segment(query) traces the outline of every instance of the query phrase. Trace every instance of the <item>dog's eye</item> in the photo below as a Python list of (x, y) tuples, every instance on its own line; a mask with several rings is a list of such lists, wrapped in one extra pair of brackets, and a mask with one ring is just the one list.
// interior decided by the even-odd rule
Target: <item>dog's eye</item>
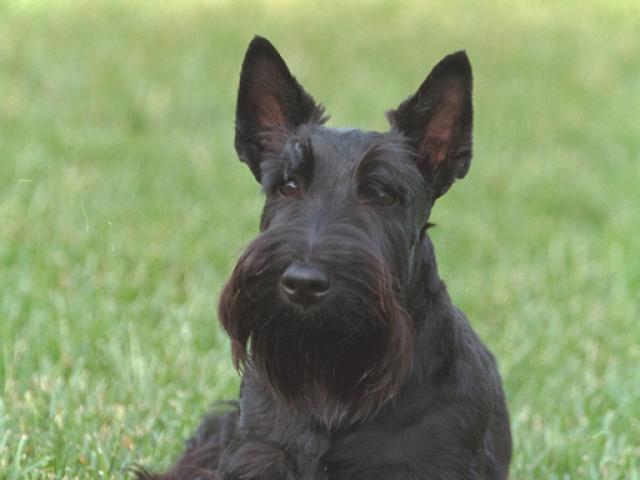
[(300, 187), (298, 181), (291, 178), (284, 181), (278, 188), (280, 194), (285, 197), (292, 197), (298, 195), (300, 191)]
[(377, 190), (374, 195), (375, 201), (378, 204), (386, 207), (394, 205), (397, 202), (398, 198), (395, 194), (384, 190)]

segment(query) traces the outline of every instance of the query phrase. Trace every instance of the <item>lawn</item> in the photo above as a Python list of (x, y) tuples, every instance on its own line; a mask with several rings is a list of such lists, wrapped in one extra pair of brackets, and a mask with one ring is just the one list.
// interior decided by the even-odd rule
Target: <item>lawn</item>
[(441, 199), (431, 218), (440, 268), (454, 299), (499, 359), (509, 401), (515, 444), (512, 472), (513, 479), (640, 479), (640, 2), (629, 0), (513, 2), (505, 1), (322, 2), (90, 2), (0, 1), (0, 479), (118, 478), (131, 462), (166, 468), (211, 402), (237, 395), (238, 379), (231, 366), (227, 341), (217, 325), (216, 298), (240, 250), (256, 234), (261, 202), (259, 188), (233, 151), (234, 100), (241, 57), (254, 32), (268, 36), (278, 47), (299, 79), (333, 116), (330, 125), (386, 129), (383, 113), (412, 92), (437, 60), (450, 51), (466, 48), (475, 73), (475, 154), (470, 174)]

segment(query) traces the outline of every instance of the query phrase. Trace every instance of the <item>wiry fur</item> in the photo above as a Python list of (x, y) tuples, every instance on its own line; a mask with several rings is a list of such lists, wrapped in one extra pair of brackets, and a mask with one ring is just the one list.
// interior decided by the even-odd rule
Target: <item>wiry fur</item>
[[(389, 115), (393, 130), (388, 133), (331, 130), (322, 126), (323, 112), (290, 74), (283, 60), (265, 39), (254, 39), (243, 64), (236, 122), (236, 149), (262, 185), (266, 198), (259, 234), (242, 255), (221, 295), (220, 321), (231, 339), (234, 365), (243, 373), (239, 402), (224, 413), (207, 416), (175, 466), (163, 476), (140, 470), (137, 478), (163, 480), (209, 479), (220, 480), (342, 480), (506, 479), (511, 448), (508, 415), (495, 360), (473, 331), (463, 314), (453, 306), (437, 271), (432, 243), (426, 233), (428, 216), (435, 199), (466, 174), (471, 159), (471, 70), (464, 52), (449, 56), (435, 68), (417, 92)], [(282, 275), (294, 261), (309, 264), (330, 274), (331, 290), (319, 303), (306, 307), (286, 299), (279, 286)], [(294, 196), (280, 194), (282, 184), (294, 178), (299, 186)]]

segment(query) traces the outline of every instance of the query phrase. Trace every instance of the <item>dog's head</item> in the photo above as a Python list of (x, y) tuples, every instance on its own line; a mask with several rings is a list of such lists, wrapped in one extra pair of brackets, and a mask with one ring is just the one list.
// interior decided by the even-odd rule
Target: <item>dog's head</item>
[(392, 129), (385, 133), (324, 128), (324, 110), (297, 82), (274, 47), (265, 39), (257, 37), (250, 44), (242, 66), (236, 116), (236, 151), (262, 186), (266, 199), (258, 235), (241, 257), (221, 297), (220, 319), (231, 339), (235, 366), (252, 369), (279, 397), (303, 407), (330, 425), (360, 419), (374, 412), (398, 391), (412, 366), (415, 321), (410, 297), (421, 293), (416, 287), (419, 255), (415, 253), (423, 236), (432, 203), (468, 171), (471, 155), (471, 68), (463, 51), (445, 57), (428, 76), (417, 92), (388, 114)]

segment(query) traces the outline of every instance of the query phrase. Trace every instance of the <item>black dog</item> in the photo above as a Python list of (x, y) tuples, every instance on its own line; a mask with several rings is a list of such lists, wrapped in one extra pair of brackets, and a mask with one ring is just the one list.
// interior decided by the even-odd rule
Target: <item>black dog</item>
[(206, 418), (179, 461), (168, 474), (156, 476), (140, 470), (139, 478), (246, 480), (348, 480), (506, 479), (512, 444), (508, 416), (495, 361), (451, 300), (437, 272), (432, 243), (426, 233), (431, 206), (470, 166), (472, 139), (471, 67), (463, 51), (444, 57), (413, 96), (387, 114), (392, 131), (385, 133), (323, 128), (324, 110), (299, 85), (272, 44), (257, 36), (248, 47), (241, 73), (236, 122), (236, 150), (262, 186), (266, 199), (258, 236), (244, 252), (222, 294), (219, 319), (231, 338), (234, 363), (243, 373), (239, 404), (227, 412)]

